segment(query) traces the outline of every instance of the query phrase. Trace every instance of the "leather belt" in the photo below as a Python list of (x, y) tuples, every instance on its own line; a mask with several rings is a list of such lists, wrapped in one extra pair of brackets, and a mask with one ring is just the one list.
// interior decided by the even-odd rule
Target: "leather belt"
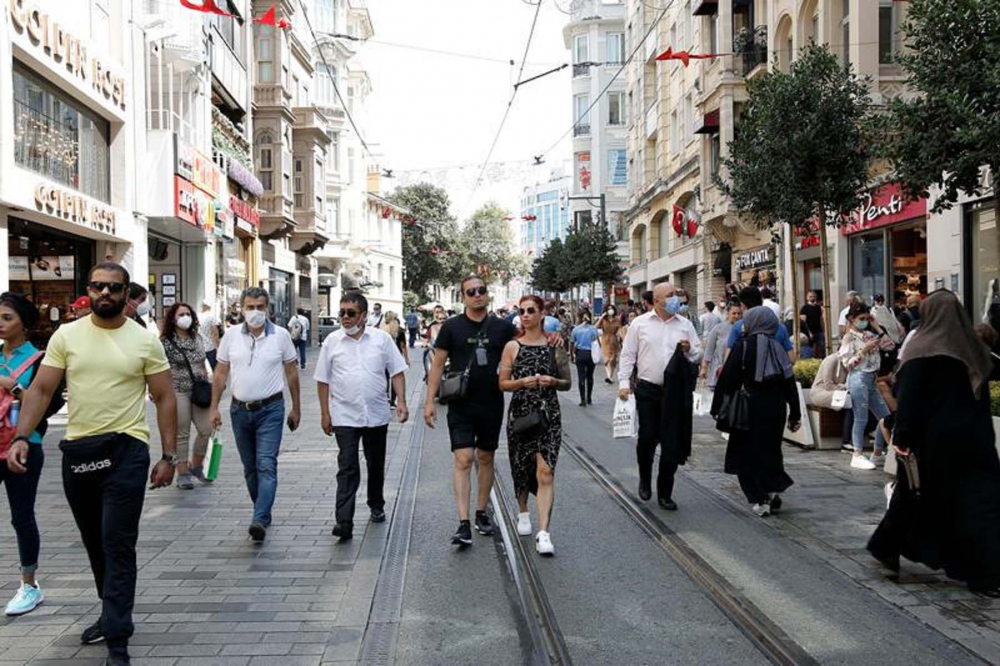
[(283, 399), (283, 394), (281, 391), (261, 400), (245, 402), (235, 399), (232, 400), (232, 405), (237, 408), (249, 411), (257, 411), (270, 404)]

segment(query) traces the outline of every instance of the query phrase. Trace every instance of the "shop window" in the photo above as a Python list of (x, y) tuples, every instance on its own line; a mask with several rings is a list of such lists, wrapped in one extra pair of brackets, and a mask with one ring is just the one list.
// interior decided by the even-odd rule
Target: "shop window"
[(886, 294), (885, 262), (886, 244), (884, 235), (881, 231), (875, 234), (855, 235), (851, 241), (851, 254), (852, 276), (850, 287), (863, 295), (870, 300), (874, 294)]
[(997, 229), (995, 210), (990, 201), (990, 207), (973, 211), (971, 217), (971, 280), (972, 284), (971, 301), (975, 321), (990, 323), (995, 328), (1000, 329), (1000, 234)]
[(905, 306), (905, 298), (910, 295), (924, 295), (928, 294), (927, 273), (927, 256), (926, 225), (922, 223), (913, 226), (894, 227), (891, 232), (891, 262), (893, 286), (893, 305), (901, 308)]
[(48, 178), (105, 202), (110, 202), (110, 124), (69, 98), (16, 60), (13, 72), (14, 149), (15, 163)]

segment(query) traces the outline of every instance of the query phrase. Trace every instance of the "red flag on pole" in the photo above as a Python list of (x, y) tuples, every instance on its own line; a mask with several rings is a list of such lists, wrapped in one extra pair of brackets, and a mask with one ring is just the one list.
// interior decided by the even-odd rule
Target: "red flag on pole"
[(286, 29), (291, 27), (291, 23), (286, 19), (277, 19), (276, 14), (276, 6), (272, 5), (262, 17), (253, 21), (255, 23), (272, 26), (277, 28)]
[(218, 8), (215, 3), (216, 0), (202, 0), (202, 4), (196, 4), (190, 0), (180, 0), (180, 4), (185, 8), (205, 13), (209, 13), (229, 17), (234, 17), (234, 14), (226, 12)]
[(680, 236), (684, 234), (684, 224), (686, 216), (686, 211), (675, 203), (673, 207), (672, 226), (677, 235)]
[(654, 59), (661, 61), (670, 60), (680, 60), (686, 68), (692, 59), (709, 59), (733, 54), (722, 53), (700, 54), (692, 54), (687, 51), (680, 51), (674, 52), (670, 47)]

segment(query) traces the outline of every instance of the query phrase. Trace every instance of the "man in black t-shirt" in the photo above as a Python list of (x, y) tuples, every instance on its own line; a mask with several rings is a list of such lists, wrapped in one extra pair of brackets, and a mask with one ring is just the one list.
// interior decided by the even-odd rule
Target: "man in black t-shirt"
[(449, 401), (447, 419), (454, 461), (454, 488), (460, 522), (458, 529), (452, 538), (452, 544), (467, 546), (472, 543), (469, 515), (470, 476), (474, 455), (479, 463), (475, 527), (481, 535), (493, 535), (494, 528), (486, 508), (494, 478), (493, 456), (498, 446), (504, 411), (504, 397), (499, 387), (498, 368), (504, 346), (513, 338), (516, 330), (513, 325), (488, 313), (489, 296), (486, 284), (480, 277), (473, 275), (462, 280), (461, 289), (465, 312), (445, 321), (436, 339), (433, 360), (429, 376), (424, 414), (426, 424), (433, 429), (436, 421), (435, 401), (446, 361), (450, 361), (451, 372), (470, 370), (467, 393), (462, 397)]
[(823, 307), (819, 304), (816, 292), (810, 290), (807, 295), (807, 303), (800, 308), (801, 333), (805, 333), (813, 350), (814, 358), (825, 358), (825, 338), (823, 322)]

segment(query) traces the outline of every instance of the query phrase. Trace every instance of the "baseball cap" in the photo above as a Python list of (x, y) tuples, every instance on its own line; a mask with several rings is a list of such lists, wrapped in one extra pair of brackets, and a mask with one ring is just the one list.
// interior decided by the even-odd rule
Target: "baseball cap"
[(75, 309), (87, 308), (91, 307), (91, 302), (89, 297), (85, 296), (80, 296), (70, 306)]

